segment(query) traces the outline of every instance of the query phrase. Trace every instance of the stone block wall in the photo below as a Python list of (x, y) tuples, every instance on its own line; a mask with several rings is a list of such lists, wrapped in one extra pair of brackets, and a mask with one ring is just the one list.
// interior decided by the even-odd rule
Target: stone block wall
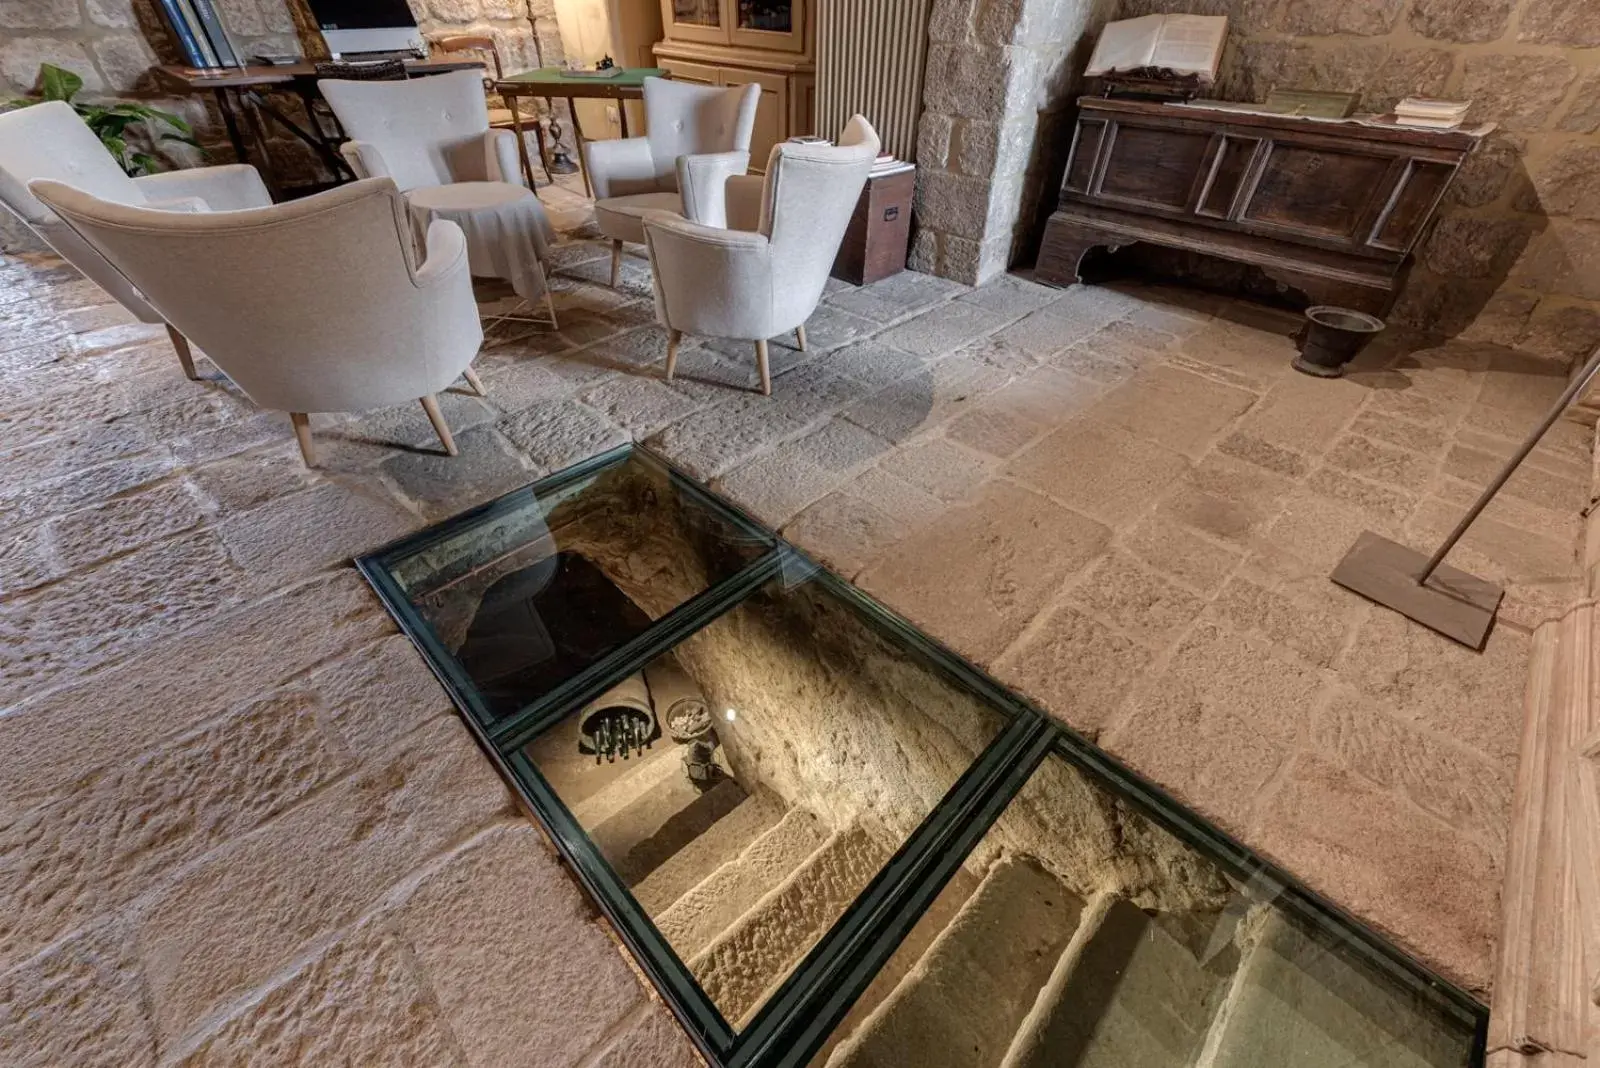
[(1053, 198), (1045, 195), (1061, 173), (1078, 75), (1086, 61), (1092, 34), (1109, 18), (1116, 0), (935, 0), (930, 14), (929, 43), (918, 143), (917, 231), (912, 250), (911, 267), (967, 283), (981, 282), (1003, 271), (1027, 244), (1041, 221), (1038, 210)]

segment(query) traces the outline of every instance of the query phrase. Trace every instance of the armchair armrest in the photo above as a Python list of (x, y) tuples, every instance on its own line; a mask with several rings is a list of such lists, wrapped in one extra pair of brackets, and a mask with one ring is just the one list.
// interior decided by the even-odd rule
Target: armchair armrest
[(449, 220), (437, 219), (431, 222), (425, 236), (424, 259), (415, 274), (415, 284), (421, 290), (445, 284), (456, 275), (464, 272), (467, 267), (467, 244), (460, 226)]
[(727, 224), (725, 186), (732, 177), (743, 174), (748, 169), (749, 155), (748, 151), (731, 151), (719, 153), (690, 154), (677, 157), (675, 164), (685, 218), (705, 225), (724, 228)]
[(392, 173), (375, 144), (351, 140), (340, 145), (340, 153), (350, 165), (357, 178), (392, 177)]
[(486, 170), (489, 181), (500, 181), (516, 185), (525, 185), (516, 144), (517, 138), (515, 132), (507, 129), (491, 129), (486, 131), (485, 146)]
[(668, 327), (701, 336), (763, 340), (781, 331), (774, 327), (774, 282), (769, 238), (758, 233), (706, 226), (667, 212), (645, 212), (643, 222), (652, 262), (658, 317)]
[(625, 139), (589, 141), (584, 146), (585, 160), (596, 199), (658, 191), (655, 167), (647, 137), (634, 137)]
[(207, 202), (200, 197), (192, 196), (180, 196), (169, 199), (147, 199), (145, 206), (152, 209), (185, 213), (200, 213), (212, 210)]
[(757, 232), (762, 230), (762, 206), (766, 179), (760, 176), (740, 174), (728, 178), (724, 185), (726, 224), (729, 229)]
[(272, 200), (259, 174), (252, 165), (232, 164), (164, 172), (137, 177), (133, 180), (151, 204), (188, 198), (199, 198), (212, 211), (229, 211), (271, 206)]

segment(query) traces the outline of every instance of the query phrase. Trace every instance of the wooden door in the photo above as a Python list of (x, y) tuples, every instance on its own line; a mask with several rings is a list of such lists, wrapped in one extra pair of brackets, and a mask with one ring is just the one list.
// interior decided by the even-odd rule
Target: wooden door
[(721, 68), (722, 84), (731, 88), (754, 83), (760, 86), (761, 90), (750, 148), (751, 170), (757, 173), (764, 173), (772, 147), (790, 137), (789, 94), (788, 80), (781, 75), (729, 67)]
[(738, 46), (788, 52), (804, 53), (808, 51), (808, 0), (726, 0), (727, 21), (730, 43)]
[(720, 68), (712, 66), (683, 61), (669, 57), (657, 60), (661, 66), (671, 74), (672, 80), (715, 87), (722, 85)]

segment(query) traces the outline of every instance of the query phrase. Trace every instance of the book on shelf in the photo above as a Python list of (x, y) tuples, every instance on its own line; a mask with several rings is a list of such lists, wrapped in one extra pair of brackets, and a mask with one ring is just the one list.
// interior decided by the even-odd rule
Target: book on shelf
[(1182, 14), (1144, 16), (1112, 22), (1104, 27), (1084, 73), (1091, 77), (1146, 71), (1170, 72), (1175, 75), (1191, 75), (1208, 85), (1214, 82), (1224, 45), (1228, 23), (1227, 16), (1205, 16)]
[(242, 66), (243, 62), (211, 0), (188, 0), (199, 21), (203, 32), (221, 66)]
[(1424, 98), (1407, 98), (1400, 101), (1392, 111), (1397, 124), (1430, 128), (1451, 129), (1462, 124), (1470, 107), (1470, 102), (1449, 101)]

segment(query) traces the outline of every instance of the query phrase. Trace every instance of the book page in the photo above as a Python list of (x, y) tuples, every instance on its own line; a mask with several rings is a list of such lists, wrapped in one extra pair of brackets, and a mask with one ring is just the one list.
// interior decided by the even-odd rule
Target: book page
[(1227, 16), (1202, 16), (1175, 14), (1164, 17), (1149, 64), (1182, 73), (1193, 73), (1209, 79), (1215, 77), (1226, 34)]
[(1152, 15), (1108, 23), (1103, 29), (1085, 72), (1085, 76), (1100, 76), (1111, 72), (1133, 70), (1151, 64), (1157, 40), (1167, 16)]

